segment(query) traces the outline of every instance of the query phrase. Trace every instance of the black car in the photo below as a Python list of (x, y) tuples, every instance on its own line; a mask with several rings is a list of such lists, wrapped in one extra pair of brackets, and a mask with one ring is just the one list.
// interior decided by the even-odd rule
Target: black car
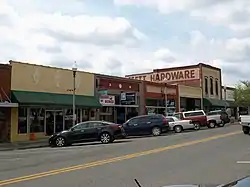
[(73, 143), (77, 143), (89, 141), (98, 141), (98, 140), (105, 144), (113, 142), (114, 140), (118, 138), (122, 138), (126, 136), (125, 132), (122, 126), (117, 124), (104, 121), (87, 121), (78, 124), (69, 129), (55, 134), (51, 136), (49, 140), (49, 144), (52, 146), (56, 146), (60, 147), (73, 144)]
[(163, 186), (166, 187), (250, 187), (250, 177), (248, 176), (249, 177), (245, 177), (241, 179), (239, 179), (235, 181), (231, 182), (227, 184), (215, 185), (177, 185)]
[(155, 136), (159, 136), (161, 133), (166, 132), (169, 130), (169, 124), (164, 116), (160, 114), (157, 114), (153, 115), (145, 115), (134, 117), (130, 119), (122, 125), (127, 135), (136, 135), (151, 134)]

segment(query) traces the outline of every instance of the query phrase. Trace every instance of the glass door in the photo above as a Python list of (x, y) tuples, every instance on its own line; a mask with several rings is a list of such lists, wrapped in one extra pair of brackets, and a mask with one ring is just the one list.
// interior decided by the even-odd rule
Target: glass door
[(45, 124), (46, 130), (46, 135), (50, 136), (50, 135), (54, 134), (55, 131), (54, 130), (55, 118), (54, 111), (46, 111), (45, 114), (46, 121), (45, 119), (46, 126)]
[(64, 115), (63, 110), (58, 110), (54, 112), (55, 116), (55, 131), (54, 129), (55, 133), (56, 133), (60, 132), (64, 130)]

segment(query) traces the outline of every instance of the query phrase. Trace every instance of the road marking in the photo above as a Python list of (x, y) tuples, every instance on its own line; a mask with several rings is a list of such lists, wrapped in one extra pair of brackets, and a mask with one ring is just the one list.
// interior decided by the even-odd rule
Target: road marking
[(99, 166), (106, 164), (130, 159), (138, 157), (152, 154), (170, 150), (184, 147), (206, 142), (214, 140), (231, 136), (241, 133), (241, 131), (237, 131), (232, 133), (224, 134), (198, 140), (183, 143), (154, 149), (135, 153), (107, 159), (91, 162), (80, 165), (53, 170), (29, 175), (0, 181), (0, 186), (7, 185), (20, 182), (31, 180), (54, 175), (69, 172), (92, 167)]
[(237, 161), (237, 164), (250, 164), (250, 161)]

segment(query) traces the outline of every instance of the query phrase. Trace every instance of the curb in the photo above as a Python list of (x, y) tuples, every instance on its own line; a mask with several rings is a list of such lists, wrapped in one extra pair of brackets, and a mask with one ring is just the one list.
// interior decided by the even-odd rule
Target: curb
[(7, 148), (1, 148), (0, 146), (0, 152), (3, 151), (8, 151), (19, 150), (23, 150), (37, 148), (49, 147), (49, 145), (47, 144), (43, 144), (45, 145), (41, 145), (27, 146), (20, 146), (9, 148), (5, 147)]

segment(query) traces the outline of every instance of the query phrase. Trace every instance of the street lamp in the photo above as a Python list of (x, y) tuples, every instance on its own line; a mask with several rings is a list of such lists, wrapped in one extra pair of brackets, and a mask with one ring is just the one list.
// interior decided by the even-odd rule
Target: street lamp
[(72, 68), (73, 76), (73, 127), (76, 123), (76, 108), (75, 110), (76, 106), (75, 98), (76, 86), (76, 76), (77, 68), (76, 63), (75, 61)]

